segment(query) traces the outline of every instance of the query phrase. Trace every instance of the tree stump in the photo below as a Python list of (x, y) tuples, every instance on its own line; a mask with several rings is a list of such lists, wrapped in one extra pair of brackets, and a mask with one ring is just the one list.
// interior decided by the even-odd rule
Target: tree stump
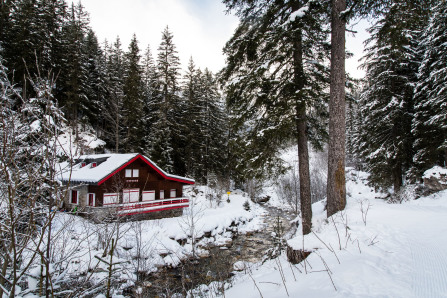
[(297, 264), (301, 262), (307, 258), (310, 254), (312, 252), (299, 249), (300, 250), (296, 250), (289, 246), (287, 246), (287, 250), (286, 252), (288, 261), (293, 264)]

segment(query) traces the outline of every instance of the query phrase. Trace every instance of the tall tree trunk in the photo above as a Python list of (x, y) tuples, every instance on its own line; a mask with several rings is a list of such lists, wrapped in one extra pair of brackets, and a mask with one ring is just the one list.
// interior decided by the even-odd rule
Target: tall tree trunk
[(403, 183), (402, 176), (402, 166), (401, 162), (398, 162), (395, 166), (392, 173), (393, 174), (394, 194), (397, 194), (400, 190)]
[(346, 0), (332, 0), (331, 27), (331, 72), (330, 76), (329, 133), (328, 164), (327, 197), (327, 215), (328, 217), (339, 211), (344, 209), (346, 205), (345, 164), (345, 66), (345, 34), (346, 20), (340, 15), (346, 8)]
[[(294, 68), (294, 81), (296, 89), (295, 95), (296, 123), (296, 127), (298, 151), (299, 169), (300, 193), (300, 199), (303, 235), (311, 233), (312, 221), (311, 196), (311, 191), (309, 163), (307, 129), (306, 131), (307, 125), (306, 104), (301, 96), (305, 83), (304, 78), (302, 32), (300, 28), (294, 32), (294, 40), (293, 44), (294, 50), (293, 56)], [(294, 1), (292, 5), (292, 13), (296, 11), (300, 8), (300, 1)]]
[(115, 153), (119, 153), (119, 143), (120, 139), (119, 134), (120, 123), (119, 118), (119, 112), (120, 112), (118, 108), (116, 109), (115, 120)]

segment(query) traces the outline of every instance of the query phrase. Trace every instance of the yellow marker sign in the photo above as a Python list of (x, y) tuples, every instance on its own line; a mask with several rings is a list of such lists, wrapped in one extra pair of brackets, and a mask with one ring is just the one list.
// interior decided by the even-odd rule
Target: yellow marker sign
[(232, 193), (229, 191), (226, 193), (229, 195)]

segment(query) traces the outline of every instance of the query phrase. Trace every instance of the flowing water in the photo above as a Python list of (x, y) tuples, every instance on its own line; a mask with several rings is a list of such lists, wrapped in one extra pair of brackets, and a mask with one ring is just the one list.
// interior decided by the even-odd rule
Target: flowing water
[[(290, 224), (290, 220), (294, 218), (293, 214), (273, 207), (264, 206), (268, 213), (263, 216), (264, 226), (257, 231), (241, 234), (237, 232), (237, 227), (231, 227), (227, 230), (233, 233), (233, 241), (222, 247), (208, 247), (209, 257), (192, 260), (184, 260), (177, 268), (162, 267), (157, 272), (141, 277), (143, 281), (139, 286), (140, 290), (139, 294), (135, 292), (137, 287), (134, 287), (131, 292), (126, 293), (136, 297), (159, 297), (184, 296), (187, 291), (194, 288), (202, 284), (208, 284), (214, 281), (218, 283), (213, 283), (216, 287), (223, 286), (225, 282), (229, 281), (233, 275), (234, 267), (234, 263), (241, 261), (254, 263), (263, 261), (268, 255), (271, 250), (277, 243), (278, 236), (281, 238), (294, 232), (295, 226)], [(217, 287), (214, 292), (220, 292)]]

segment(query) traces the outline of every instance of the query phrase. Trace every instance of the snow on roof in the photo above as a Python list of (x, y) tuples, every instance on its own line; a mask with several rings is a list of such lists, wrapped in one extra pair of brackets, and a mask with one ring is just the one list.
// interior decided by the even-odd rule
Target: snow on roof
[[(61, 164), (62, 173), (59, 180), (64, 181), (92, 183), (96, 183), (99, 185), (111, 177), (119, 170), (120, 170), (135, 160), (140, 158), (165, 178), (171, 180), (182, 182), (189, 184), (194, 184), (194, 179), (187, 178), (175, 175), (169, 174), (164, 171), (148, 158), (140, 154), (134, 153), (130, 154), (104, 154), (84, 155), (74, 158), (76, 163), (72, 166), (71, 171), (68, 163)], [(92, 167), (92, 162), (95, 162), (98, 161), (96, 167)], [(84, 166), (81, 164), (86, 161), (90, 162)]]

